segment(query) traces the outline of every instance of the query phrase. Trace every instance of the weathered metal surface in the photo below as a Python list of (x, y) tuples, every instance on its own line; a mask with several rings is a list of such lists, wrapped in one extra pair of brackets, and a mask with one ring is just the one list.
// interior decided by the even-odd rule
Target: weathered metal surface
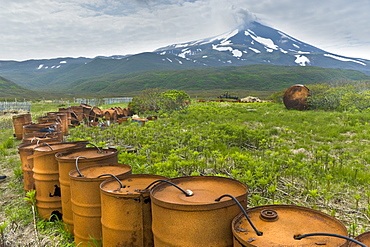
[(100, 188), (100, 184), (111, 176), (98, 177), (107, 174), (111, 174), (119, 178), (123, 178), (131, 173), (132, 169), (131, 166), (124, 164), (109, 164), (105, 165), (92, 166), (70, 171), (69, 175), (70, 179), (71, 200), (73, 216), (75, 243), (79, 246), (92, 246), (93, 244), (91, 238), (100, 243), (102, 236), (101, 211)]
[(330, 233), (345, 236), (349, 236), (346, 227), (338, 220), (331, 216), (316, 210), (304, 207), (291, 205), (268, 205), (251, 208), (245, 211), (257, 230), (263, 233), (263, 236), (258, 236), (245, 217), (244, 214), (240, 214), (234, 218), (232, 225), (232, 229), (234, 237), (234, 247), (260, 247), (283, 246), (305, 247), (308, 246), (321, 246), (319, 245), (334, 247), (343, 246), (347, 246), (347, 240), (340, 238), (325, 236), (313, 236), (304, 238), (300, 240), (295, 239), (296, 236), (312, 233)]
[(287, 109), (305, 110), (308, 109), (308, 104), (307, 99), (310, 95), (310, 91), (309, 90), (306, 86), (297, 84), (290, 87), (285, 91), (283, 98), (283, 102)]
[(32, 122), (31, 114), (20, 114), (22, 115), (17, 115), (12, 118), (15, 134), (15, 136), (17, 140), (21, 140), (23, 137), (23, 126), (31, 124)]
[(154, 239), (154, 243), (156, 247), (165, 246), (208, 246), (223, 247), (232, 246), (233, 242), (233, 237), (231, 227), (231, 223), (233, 219), (241, 210), (233, 199), (226, 198), (216, 201), (220, 196), (227, 194), (232, 195), (245, 208), (247, 204), (247, 189), (246, 185), (238, 181), (231, 179), (222, 177), (202, 176), (195, 176), (193, 177), (181, 177), (168, 180), (185, 190), (192, 190), (192, 196), (187, 196), (181, 191), (175, 187), (167, 183), (163, 182), (157, 185), (151, 190), (152, 209), (152, 216), (153, 220), (152, 227)]
[(33, 155), (26, 157), (29, 159), (33, 159), (33, 175), (36, 192), (36, 204), (39, 215), (45, 219), (49, 219), (52, 214), (54, 214), (61, 218), (62, 213), (61, 198), (59, 178), (58, 163), (54, 156), (58, 152), (70, 150), (75, 150), (86, 146), (86, 142), (66, 142), (64, 143), (53, 143), (45, 145), (41, 145), (34, 148)]
[(112, 122), (116, 122), (118, 117), (117, 113), (115, 109), (105, 109), (103, 110), (102, 110), (104, 118), (106, 119), (104, 120), (108, 120)]
[(33, 134), (28, 134), (28, 135), (22, 138), (22, 144), (33, 144), (40, 143), (38, 144), (45, 143), (54, 143), (61, 142), (60, 137), (52, 134), (48, 134), (42, 133), (44, 134), (36, 133), (31, 133)]
[(56, 154), (55, 156), (58, 162), (59, 175), (59, 179), (62, 197), (63, 220), (66, 226), (66, 230), (73, 234), (73, 215), (71, 199), (70, 187), (70, 183), (69, 172), (75, 169), (77, 161), (80, 168), (94, 165), (113, 164), (118, 163), (118, 150), (113, 148), (105, 149), (100, 149), (93, 147), (87, 147), (89, 148), (84, 148), (77, 151), (67, 152), (61, 152)]
[[(366, 245), (366, 246), (370, 246), (370, 232), (365, 232), (355, 237), (354, 239)], [(348, 246), (349, 247), (358, 247), (359, 245), (355, 243), (351, 242), (350, 243)]]
[(153, 182), (162, 179), (166, 179), (165, 177), (156, 175), (138, 174), (134, 174), (120, 180), (124, 188), (120, 188), (120, 184), (114, 179), (110, 179), (102, 182), (100, 186), (101, 195), (101, 199), (102, 219), (101, 217), (102, 226), (103, 246), (138, 247), (153, 247), (152, 223), (151, 208), (149, 190), (143, 190)]
[(24, 189), (26, 191), (34, 190), (35, 189), (35, 185), (33, 175), (33, 158), (27, 158), (31, 156), (32, 156), (34, 152), (34, 148), (39, 146), (40, 145), (45, 142), (50, 143), (56, 143), (60, 141), (58, 140), (51, 140), (47, 141), (47, 140), (40, 141), (40, 142), (35, 139), (34, 138), (34, 142), (23, 142), (18, 146), (18, 150), (22, 166), (23, 177)]

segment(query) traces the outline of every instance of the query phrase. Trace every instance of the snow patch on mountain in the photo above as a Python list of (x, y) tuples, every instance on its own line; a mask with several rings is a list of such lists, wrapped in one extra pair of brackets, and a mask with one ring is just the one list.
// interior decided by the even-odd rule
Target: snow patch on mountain
[(352, 62), (360, 64), (364, 66), (366, 66), (366, 63), (356, 60), (342, 57), (337, 56), (330, 54), (324, 54), (325, 57), (329, 57), (340, 61), (348, 62)]
[(303, 66), (310, 65), (310, 61), (306, 56), (302, 55), (295, 55), (296, 59), (295, 58), (295, 63), (300, 64), (298, 65)]

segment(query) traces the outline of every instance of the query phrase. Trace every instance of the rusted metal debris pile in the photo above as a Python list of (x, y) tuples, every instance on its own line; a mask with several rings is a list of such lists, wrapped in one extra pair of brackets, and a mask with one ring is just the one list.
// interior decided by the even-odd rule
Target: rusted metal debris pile
[(67, 112), (71, 121), (71, 125), (75, 126), (79, 125), (83, 123), (89, 126), (96, 126), (104, 122), (104, 124), (117, 123), (121, 123), (125, 121), (134, 114), (133, 113), (128, 106), (128, 108), (113, 107), (108, 109), (101, 109), (98, 107), (93, 107), (86, 104), (82, 104), (78, 106), (72, 106), (68, 108), (62, 108), (58, 110), (60, 111)]

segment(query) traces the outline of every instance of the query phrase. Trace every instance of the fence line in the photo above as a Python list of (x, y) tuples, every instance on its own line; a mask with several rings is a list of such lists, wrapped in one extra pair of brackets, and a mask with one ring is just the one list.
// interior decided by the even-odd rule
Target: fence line
[(112, 98), (94, 99), (89, 99), (75, 98), (73, 103), (86, 104), (94, 106), (101, 105), (106, 105), (118, 103), (127, 103), (132, 101), (132, 97), (122, 97), (118, 98)]
[(6, 102), (0, 102), (0, 112), (7, 112), (13, 110), (23, 110), (29, 112), (31, 111), (31, 102), (27, 102), (25, 101), (21, 102), (13, 101), (15, 102), (10, 102), (4, 101)]

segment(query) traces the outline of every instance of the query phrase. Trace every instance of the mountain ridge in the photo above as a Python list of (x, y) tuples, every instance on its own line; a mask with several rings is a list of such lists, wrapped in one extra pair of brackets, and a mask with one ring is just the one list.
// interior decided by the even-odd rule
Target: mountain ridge
[[(229, 66), (262, 65), (267, 65), (309, 67), (314, 67), (357, 70), (370, 76), (370, 60), (351, 58), (330, 53), (294, 38), (283, 32), (261, 24), (262, 23), (254, 22), (246, 28), (239, 28), (217, 36), (193, 41), (174, 44), (159, 48), (152, 52), (147, 52), (129, 55), (117, 55), (108, 57), (100, 56), (93, 58), (62, 58), (34, 60), (29, 60), (21, 62), (11, 61), (0, 61), (0, 75), (8, 78), (23, 87), (34, 90), (50, 91), (54, 90), (71, 91), (73, 87), (84, 88), (80, 85), (90, 81), (90, 87), (99, 90), (112, 87), (103, 83), (110, 83), (114, 80), (129, 83), (129, 78), (157, 71), (182, 70), (210, 68), (220, 68)], [(123, 88), (117, 84), (115, 88)], [(144, 83), (150, 88), (150, 83)], [(106, 82), (101, 80), (106, 77)]]

